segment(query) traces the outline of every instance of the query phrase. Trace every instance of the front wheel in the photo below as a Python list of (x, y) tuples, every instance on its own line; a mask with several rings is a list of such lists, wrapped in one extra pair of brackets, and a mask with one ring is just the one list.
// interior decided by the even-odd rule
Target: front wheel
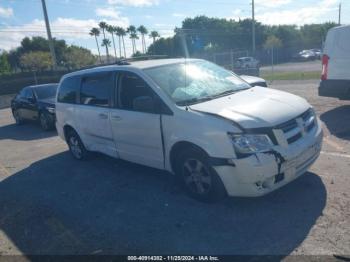
[(83, 160), (87, 159), (88, 153), (79, 136), (75, 131), (71, 130), (68, 134), (67, 137), (67, 141), (69, 148), (70, 151), (73, 157), (78, 160)]
[(53, 127), (52, 123), (51, 123), (49, 118), (45, 113), (41, 113), (39, 117), (40, 123), (41, 126), (44, 131), (48, 131), (52, 129)]
[(209, 157), (205, 153), (200, 150), (195, 148), (191, 148), (182, 153), (178, 160), (177, 165), (177, 173), (180, 177), (183, 185), (189, 195), (198, 200), (205, 202), (214, 202), (219, 200), (226, 196), (226, 191), (224, 186), (220, 178), (212, 167), (209, 163)]

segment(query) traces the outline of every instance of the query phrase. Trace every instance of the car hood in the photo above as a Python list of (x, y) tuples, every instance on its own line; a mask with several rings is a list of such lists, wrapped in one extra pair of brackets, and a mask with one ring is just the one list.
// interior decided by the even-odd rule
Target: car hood
[(47, 106), (55, 107), (55, 97), (51, 98), (42, 99), (38, 100), (38, 102)]
[(233, 121), (235, 122), (244, 128), (254, 128), (269, 127), (277, 125), (287, 121), (300, 115), (311, 107), (305, 99), (286, 92), (260, 87), (255, 87), (239, 92), (234, 94), (198, 104), (192, 105), (189, 108), (193, 110), (217, 115)]

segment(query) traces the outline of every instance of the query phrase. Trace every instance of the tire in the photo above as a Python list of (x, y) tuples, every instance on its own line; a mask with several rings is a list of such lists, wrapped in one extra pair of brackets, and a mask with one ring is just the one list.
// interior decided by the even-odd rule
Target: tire
[(15, 120), (16, 125), (20, 125), (23, 124), (23, 120), (20, 115), (18, 111), (15, 109), (14, 109), (12, 113), (13, 113), (13, 116)]
[(209, 159), (206, 153), (199, 149), (194, 147), (186, 150), (180, 153), (178, 158), (176, 162), (176, 173), (180, 180), (187, 193), (193, 198), (202, 202), (216, 202), (225, 197), (227, 194), (226, 190), (220, 178), (212, 167), (209, 163)]
[(70, 130), (67, 134), (67, 142), (69, 149), (69, 150), (73, 157), (77, 160), (86, 160), (88, 157), (88, 152), (82, 142), (79, 136), (74, 130)]
[(45, 131), (48, 131), (53, 129), (52, 123), (50, 123), (50, 119), (48, 117), (46, 113), (43, 112), (39, 114), (39, 120), (41, 128)]

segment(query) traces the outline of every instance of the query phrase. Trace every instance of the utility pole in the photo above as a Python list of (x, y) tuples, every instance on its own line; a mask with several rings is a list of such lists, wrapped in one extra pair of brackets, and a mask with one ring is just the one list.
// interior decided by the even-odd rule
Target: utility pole
[(255, 34), (255, 5), (254, 0), (252, 0), (252, 46), (253, 56), (255, 56), (256, 49)]
[(339, 11), (338, 24), (341, 25), (341, 3), (339, 3)]
[(49, 43), (49, 45), (51, 56), (53, 67), (54, 70), (56, 70), (57, 66), (55, 51), (53, 42), (51, 33), (49, 21), (47, 12), (45, 0), (41, 0), (42, 2), (43, 11), (45, 20), (47, 35)]

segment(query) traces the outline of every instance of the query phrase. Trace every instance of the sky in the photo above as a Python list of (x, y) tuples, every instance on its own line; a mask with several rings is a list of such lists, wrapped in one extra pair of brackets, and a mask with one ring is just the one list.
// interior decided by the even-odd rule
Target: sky
[[(75, 44), (89, 49), (97, 55), (97, 49), (95, 41), (89, 34), (89, 30), (101, 21), (105, 21), (111, 25), (126, 27), (131, 24), (136, 26), (145, 25), (149, 31), (156, 30), (164, 37), (172, 36), (175, 27), (180, 27), (183, 20), (187, 17), (194, 17), (200, 15), (237, 20), (251, 17), (251, 0), (127, 0), (46, 0), (47, 8), (53, 37), (66, 40), (67, 44)], [(306, 23), (338, 22), (338, 8), (340, 1), (342, 5), (342, 24), (350, 24), (350, 0), (255, 0), (255, 6), (256, 20), (263, 23), (272, 25), (283, 24), (291, 24), (302, 25)], [(0, 0), (0, 49), (9, 50), (20, 45), (20, 41), (26, 36), (46, 36), (41, 0)], [(126, 39), (127, 53), (131, 54), (131, 41)], [(141, 41), (137, 41), (139, 51), (141, 49)], [(147, 46), (153, 41), (147, 37)]]

